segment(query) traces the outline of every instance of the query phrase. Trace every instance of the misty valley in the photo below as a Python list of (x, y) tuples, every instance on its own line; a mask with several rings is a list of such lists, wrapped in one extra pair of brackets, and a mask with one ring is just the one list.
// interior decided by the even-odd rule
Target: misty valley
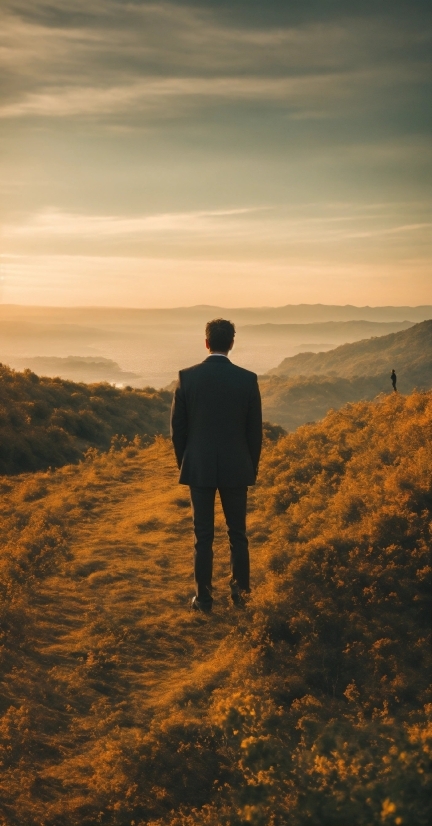
[(29, 368), (35, 373), (80, 381), (106, 381), (120, 385), (165, 387), (174, 380), (180, 367), (201, 361), (205, 354), (203, 330), (207, 319), (220, 316), (232, 317), (237, 327), (236, 343), (232, 355), (234, 363), (261, 374), (275, 367), (285, 358), (307, 351), (317, 352), (330, 350), (341, 344), (401, 331), (432, 316), (432, 307), (361, 308), (299, 305), (280, 308), (259, 308), (227, 310), (219, 307), (196, 307), (167, 310), (134, 310), (107, 308), (89, 308), (23, 307), (16, 305), (0, 305), (0, 361), (18, 370)]

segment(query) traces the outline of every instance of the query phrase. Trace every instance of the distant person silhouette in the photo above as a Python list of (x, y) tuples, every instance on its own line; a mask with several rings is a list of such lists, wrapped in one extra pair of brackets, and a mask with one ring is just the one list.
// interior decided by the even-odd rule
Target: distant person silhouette
[(391, 380), (394, 392), (397, 392), (396, 381), (397, 383), (397, 376), (394, 369), (392, 369), (391, 376)]
[(192, 609), (209, 613), (213, 607), (212, 582), (215, 494), (218, 489), (228, 530), (231, 555), (231, 598), (234, 604), (242, 606), (250, 589), (250, 568), (246, 521), (247, 487), (255, 484), (262, 443), (262, 422), (261, 401), (256, 374), (233, 364), (227, 356), (234, 344), (235, 328), (231, 321), (216, 319), (205, 325), (206, 345), (210, 355), (201, 363), (180, 371), (171, 411), (171, 434), (180, 474), (179, 482), (190, 486), (195, 539), (194, 572), (196, 593), (192, 600)]

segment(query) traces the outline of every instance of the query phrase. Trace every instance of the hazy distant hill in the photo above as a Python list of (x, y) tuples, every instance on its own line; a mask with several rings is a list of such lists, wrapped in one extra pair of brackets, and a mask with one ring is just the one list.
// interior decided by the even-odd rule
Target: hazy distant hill
[(159, 433), (167, 434), (172, 394), (163, 391), (126, 389), (122, 390), (105, 383), (85, 385), (56, 378), (40, 377), (30, 371), (18, 372), (0, 364), (0, 473), (16, 473), (54, 467), (78, 460), (90, 446), (106, 450), (114, 436), (123, 436), (131, 440), (136, 436), (148, 439)]
[(381, 336), (407, 329), (413, 326), (415, 322), (407, 321), (382, 322), (359, 320), (334, 321), (292, 324), (278, 324), (270, 323), (251, 325), (244, 325), (239, 328), (239, 333), (253, 337), (266, 338), (271, 337), (283, 340), (286, 338), (302, 336), (311, 340), (314, 336), (317, 340), (323, 338), (341, 340), (345, 342), (356, 341), (366, 337)]
[(179, 485), (171, 444), (161, 438), (145, 450), (134, 445), (49, 472), (0, 479), (2, 506), (0, 510), (0, 807), (3, 826), (145, 826), (405, 826), (431, 826), (429, 690), (430, 634), (430, 492), (432, 393), (407, 396), (392, 394), (375, 404), (361, 402), (265, 447), (257, 486), (250, 490), (249, 522), (252, 554), (252, 599), (245, 612), (233, 610), (228, 598), (229, 551), (220, 505), (217, 509), (214, 611), (207, 617), (188, 610), (193, 587), (191, 514), (187, 491)]
[(327, 353), (302, 353), (283, 360), (279, 366), (270, 370), (269, 374), (284, 376), (332, 375), (349, 378), (356, 376), (376, 376), (389, 374), (393, 367), (398, 376), (409, 381), (406, 393), (417, 383), (421, 387), (429, 387), (432, 380), (432, 320), (426, 320), (404, 331), (343, 345)]
[[(387, 332), (382, 323), (401, 324), (412, 323), (432, 315), (432, 308), (366, 308), (300, 305), (277, 308), (226, 308), (206, 306), (164, 309), (138, 309), (87, 307), (29, 307), (13, 305), (0, 305), (0, 362), (13, 366), (34, 368), (33, 357), (53, 358), (84, 357), (97, 359), (104, 358), (116, 362), (123, 371), (136, 374), (143, 379), (130, 379), (127, 384), (163, 387), (175, 378), (179, 368), (198, 362), (205, 356), (204, 341), (204, 325), (210, 318), (223, 315), (233, 319), (238, 329), (233, 358), (237, 364), (260, 373), (266, 372), (285, 357), (309, 350), (328, 350), (341, 343), (374, 334)], [(281, 337), (274, 333), (274, 325), (296, 324), (295, 328), (287, 329)], [(68, 379), (71, 374), (65, 361), (57, 373)], [(88, 372), (83, 371), (73, 379), (88, 380)], [(330, 327), (321, 329), (312, 325), (331, 321)], [(247, 329), (247, 325), (264, 325), (257, 331)], [(368, 322), (379, 325), (368, 327)]]
[(115, 361), (101, 357), (81, 357), (77, 356), (59, 357), (40, 356), (31, 358), (18, 358), (10, 360), (10, 366), (16, 369), (28, 368), (40, 375), (52, 377), (60, 376), (62, 378), (86, 383), (107, 381), (111, 383), (126, 384), (130, 381), (135, 382), (141, 378), (138, 374), (122, 370)]
[(264, 359), (269, 366), (272, 359), (276, 364), (280, 353), (290, 356), (308, 351), (319, 352), (331, 350), (341, 344), (357, 341), (373, 336), (381, 336), (407, 329), (414, 324), (410, 321), (383, 322), (359, 320), (335, 321), (289, 324), (279, 324), (269, 323), (237, 326), (236, 348), (233, 355), (237, 356), (247, 351), (249, 355), (255, 358), (250, 358), (248, 366), (262, 374), (261, 365)]
[(432, 321), (425, 321), (405, 331), (344, 345), (325, 353), (303, 353), (283, 361), (279, 366), (260, 378), (260, 386), (265, 417), (292, 431), (302, 424), (323, 418), (331, 408), (338, 409), (347, 403), (373, 399), (380, 393), (393, 392), (390, 380), (391, 368), (395, 368), (398, 378), (398, 391), (409, 394), (414, 388), (425, 389), (432, 387)]
[(380, 322), (409, 320), (416, 322), (432, 317), (432, 304), (413, 307), (406, 306), (360, 307), (349, 305), (300, 304), (277, 307), (246, 307), (228, 308), (212, 305), (159, 309), (144, 309), (97, 307), (41, 307), (17, 305), (0, 305), (0, 319), (44, 323), (106, 325), (122, 323), (126, 325), (172, 323), (196, 323), (201, 325), (211, 318), (221, 316), (231, 318), (239, 324), (284, 323), (307, 323), (333, 321), (368, 320)]

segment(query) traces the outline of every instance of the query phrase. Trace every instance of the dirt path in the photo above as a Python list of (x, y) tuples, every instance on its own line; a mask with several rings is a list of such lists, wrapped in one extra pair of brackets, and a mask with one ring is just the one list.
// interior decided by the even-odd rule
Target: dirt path
[(179, 486), (170, 445), (161, 439), (147, 450), (133, 448), (49, 473), (30, 474), (5, 481), (2, 518), (7, 542), (2, 551), (26, 571), (24, 589), (17, 588), (14, 620), (23, 626), (16, 647), (9, 645), (1, 682), (4, 716), (0, 726), (0, 745), (7, 757), (0, 785), (0, 801), (19, 823), (63, 823), (65, 810), (71, 812), (72, 823), (93, 823), (100, 801), (116, 800), (121, 807), (140, 756), (156, 748), (172, 748), (168, 732), (204, 722), (212, 690), (234, 672), (242, 650), (243, 631), (248, 621), (247, 612), (236, 611), (229, 600), (229, 550), (221, 510), (218, 505), (215, 550), (215, 605), (210, 617), (189, 610), (193, 591), (191, 514), (187, 488)]
[(69, 560), (62, 571), (44, 580), (40, 598), (45, 608), (40, 618), (39, 649), (42, 660), (56, 668), (57, 679), (85, 681), (85, 690), (97, 699), (97, 694), (128, 705), (130, 715), (142, 723), (148, 715), (182, 698), (229, 668), (231, 660), (230, 646), (226, 641), (244, 619), (233, 609), (228, 598), (229, 561), (227, 540), (221, 512), (218, 508), (215, 550), (215, 608), (210, 618), (190, 612), (190, 600), (193, 593), (191, 516), (187, 488), (177, 485), (177, 472), (168, 446), (159, 444), (140, 454), (140, 461), (127, 462), (121, 481), (91, 486), (88, 491), (89, 516), (74, 525), (69, 542)]

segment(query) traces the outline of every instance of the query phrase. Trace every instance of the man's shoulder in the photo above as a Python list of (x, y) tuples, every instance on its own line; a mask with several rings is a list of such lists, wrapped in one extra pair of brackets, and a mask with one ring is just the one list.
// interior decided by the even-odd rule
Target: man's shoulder
[[(211, 359), (208, 358), (201, 362), (186, 368), (181, 369), (179, 372), (181, 378), (185, 378), (186, 380), (193, 377), (201, 372), (205, 372), (208, 368), (213, 366)], [(238, 378), (247, 381), (252, 382), (257, 380), (257, 374), (247, 369), (234, 364), (230, 359), (226, 359), (228, 369), (236, 374)]]
[(257, 374), (254, 372), (247, 369), (234, 364), (230, 361), (231, 366), (235, 370), (237, 375), (242, 378), (249, 381), (253, 381), (257, 380)]
[(186, 377), (186, 378), (193, 375), (202, 368), (204, 362), (200, 362), (200, 363), (195, 364), (185, 368), (182, 368), (179, 372), (180, 377)]

